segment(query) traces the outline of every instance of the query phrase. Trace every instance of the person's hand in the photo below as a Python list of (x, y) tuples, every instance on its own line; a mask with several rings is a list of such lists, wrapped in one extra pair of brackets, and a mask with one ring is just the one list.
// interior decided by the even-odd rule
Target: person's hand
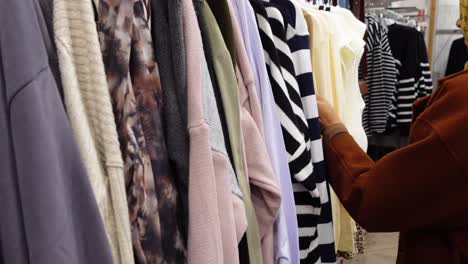
[(320, 96), (317, 96), (317, 100), (319, 115), (319, 120), (322, 130), (324, 130), (330, 126), (337, 124), (342, 123), (339, 117), (331, 105), (327, 100)]

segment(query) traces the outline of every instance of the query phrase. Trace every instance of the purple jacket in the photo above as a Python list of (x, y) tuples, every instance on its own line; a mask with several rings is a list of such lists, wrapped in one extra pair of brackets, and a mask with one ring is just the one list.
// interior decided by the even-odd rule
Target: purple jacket
[(0, 205), (2, 209), (0, 220), (0, 262), (4, 263), (27, 264), (31, 263), (42, 264), (78, 264), (82, 263), (97, 264), (113, 264), (112, 257), (102, 221), (76, 144), (51, 70), (45, 44), (46, 40), (44, 34), (46, 27), (38, 2), (34, 1), (2, 1), (0, 12), (0, 94)]

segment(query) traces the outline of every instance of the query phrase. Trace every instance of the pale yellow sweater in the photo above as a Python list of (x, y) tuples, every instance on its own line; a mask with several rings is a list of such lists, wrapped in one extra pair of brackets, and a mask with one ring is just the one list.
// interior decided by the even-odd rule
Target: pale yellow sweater
[(88, 0), (54, 0), (54, 34), (57, 50), (64, 94), (64, 101), (70, 122), (84, 162), (103, 220), (110, 243), (115, 263), (130, 264), (134, 263), (124, 179), (124, 168), (107, 82), (98, 37), (93, 10), (92, 2)]

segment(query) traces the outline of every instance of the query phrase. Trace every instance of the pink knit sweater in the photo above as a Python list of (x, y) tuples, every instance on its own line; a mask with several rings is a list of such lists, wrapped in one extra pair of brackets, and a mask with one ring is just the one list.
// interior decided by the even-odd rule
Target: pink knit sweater
[(201, 36), (193, 5), (191, 0), (184, 0), (183, 4), (184, 12), (184, 38), (186, 50), (188, 111), (188, 125), (190, 141), (189, 174), (189, 225), (188, 248), (188, 264), (222, 264), (239, 264), (238, 251), (238, 244), (247, 228), (245, 210), (232, 165), (227, 155), (221, 123), (215, 97), (203, 51)]
[(231, 15), (236, 53), (236, 75), (238, 83), (240, 101), (241, 105), (241, 119), (244, 138), (247, 169), (252, 192), (252, 197), (260, 229), (260, 235), (262, 246), (263, 259), (264, 263), (274, 263), (274, 238), (273, 227), (278, 215), (281, 204), (281, 195), (277, 179), (272, 167), (267, 148), (264, 141), (263, 119), (252, 69), (251, 67), (237, 19), (233, 12), (232, 4), (228, 1)]

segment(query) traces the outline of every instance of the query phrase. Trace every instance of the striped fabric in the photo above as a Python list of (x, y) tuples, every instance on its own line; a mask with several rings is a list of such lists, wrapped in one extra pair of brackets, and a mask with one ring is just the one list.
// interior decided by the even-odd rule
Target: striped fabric
[[(272, 84), (272, 88), (279, 112), (287, 150), (290, 158), (289, 163), (294, 185), (296, 209), (298, 215), (299, 235), (299, 242), (301, 263), (321, 263), (317, 248), (319, 242), (317, 228), (321, 202), (314, 175), (314, 168), (312, 164), (311, 148), (309, 128), (303, 105), (293, 59), (293, 55), (286, 39), (286, 23), (283, 14), (271, 3), (251, 1), (257, 16), (257, 21), (264, 49), (267, 67)], [(312, 114), (312, 110), (306, 113)]]
[(396, 101), (394, 101), (396, 114), (396, 121), (390, 125), (408, 129), (412, 119), (412, 105), (417, 99), (432, 93), (433, 88), (430, 65), (428, 59), (427, 51), (423, 35), (414, 28), (394, 24), (389, 26), (388, 33), (389, 45), (396, 62), (397, 68), (397, 79), (398, 81), (396, 93)]
[(368, 94), (363, 97), (366, 105), (363, 114), (363, 126), (367, 135), (385, 132), (388, 123), (395, 119), (395, 95), (397, 83), (397, 71), (395, 61), (392, 54), (386, 29), (379, 21), (378, 17), (372, 16), (366, 17), (367, 31), (366, 43), (367, 55), (367, 75)]
[(276, 42), (278, 39), (274, 36), (268, 20), (268, 16), (264, 7), (261, 2), (254, 0), (251, 2), (256, 14), (257, 22), (260, 32), (262, 42), (264, 49), (266, 64), (279, 114), (286, 145), (291, 173), (295, 180), (302, 183), (316, 195), (318, 195), (313, 178), (311, 177), (313, 169), (311, 161), (310, 146), (310, 141), (307, 135), (307, 123), (302, 108), (302, 104), (298, 89), (297, 82), (295, 81), (292, 62), (287, 65), (281, 63), (289, 58), (285, 53), (281, 52), (281, 48), (288, 49), (287, 45), (283, 44), (280, 48), (276, 49)]
[[(300, 6), (290, 1), (276, 0), (271, 0), (270, 3), (280, 9), (287, 23), (286, 32), (287, 43), (291, 51), (291, 58), (293, 63), (301, 97), (305, 115), (309, 128), (308, 132), (311, 142), (311, 155), (314, 169), (312, 175), (315, 180), (320, 196), (321, 210), (318, 216), (316, 233), (310, 236), (309, 232), (310, 224), (302, 220), (306, 215), (315, 213), (313, 210), (304, 212), (298, 215), (301, 255), (302, 263), (336, 263), (334, 236), (332, 220), (331, 205), (329, 195), (328, 184), (326, 180), (326, 168), (324, 163), (324, 159), (321, 136), (321, 131), (318, 118), (318, 114), (317, 101), (315, 93), (310, 56), (310, 39), (308, 27)], [(306, 206), (310, 200), (310, 195), (307, 189), (300, 183), (293, 183), (295, 194), (295, 199), (297, 207)], [(314, 238), (318, 236), (318, 241), (310, 241), (310, 237)]]
[[(412, 106), (415, 100), (425, 96), (432, 93), (432, 79), (431, 75), (430, 64), (426, 62), (420, 62), (419, 66), (421, 70), (421, 77), (402, 78), (398, 78), (397, 92), (396, 99), (396, 124), (407, 124), (411, 123), (412, 119)], [(403, 65), (400, 61), (396, 59), (397, 69), (401, 69)], [(400, 75), (400, 70), (398, 70), (398, 75)]]

